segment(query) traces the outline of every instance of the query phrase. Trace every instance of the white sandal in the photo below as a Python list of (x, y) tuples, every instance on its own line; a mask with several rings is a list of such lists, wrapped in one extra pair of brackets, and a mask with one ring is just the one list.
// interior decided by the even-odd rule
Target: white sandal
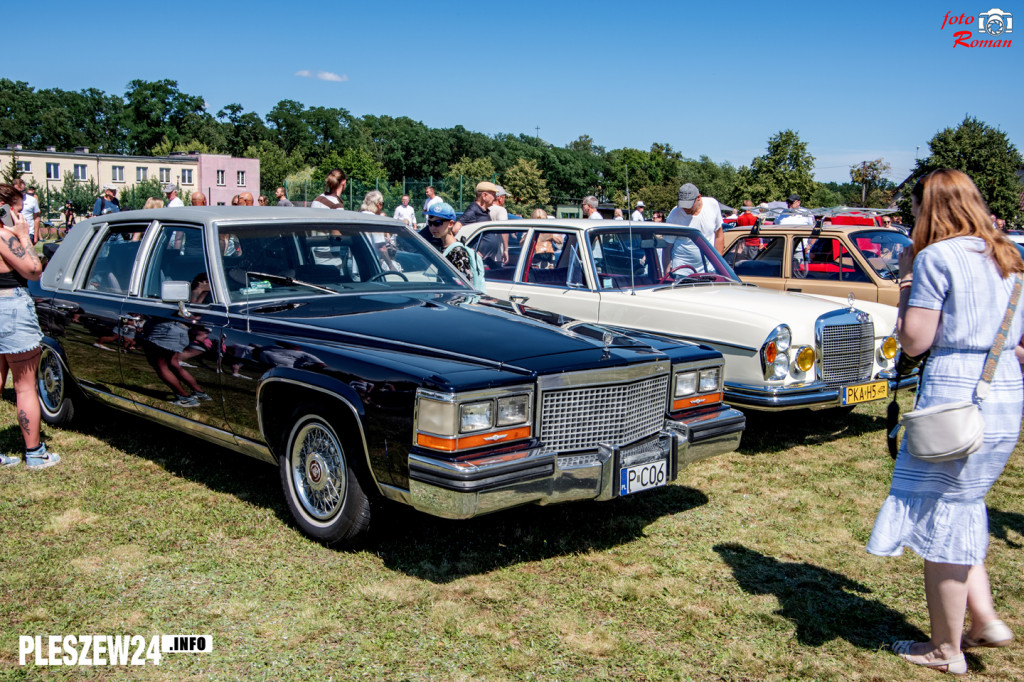
[(915, 654), (910, 654), (910, 648), (916, 643), (909, 640), (896, 641), (892, 646), (892, 651), (908, 662), (912, 664), (934, 669), (951, 674), (965, 674), (968, 670), (965, 657), (962, 652), (955, 657), (949, 659), (925, 661), (916, 660), (910, 656), (917, 658), (921, 655)]
[(981, 647), (987, 647), (992, 648), (1008, 646), (1012, 641), (1014, 637), (1013, 633), (1005, 623), (998, 618), (989, 622), (983, 627), (980, 635), (975, 639), (969, 638), (966, 633), (962, 636), (961, 649)]

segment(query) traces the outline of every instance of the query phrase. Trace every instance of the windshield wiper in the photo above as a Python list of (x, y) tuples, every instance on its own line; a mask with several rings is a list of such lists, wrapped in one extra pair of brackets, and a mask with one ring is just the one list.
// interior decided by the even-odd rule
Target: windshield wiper
[(709, 273), (704, 273), (700, 274), (696, 274), (688, 275), (684, 277), (675, 279), (669, 288), (674, 288), (679, 284), (702, 283), (707, 283), (718, 282), (717, 276)]
[(251, 271), (246, 272), (247, 277), (251, 275), (282, 281), (288, 285), (297, 285), (304, 286), (328, 293), (334, 294), (337, 293), (335, 290), (312, 283), (300, 280), (287, 276), (261, 272)]

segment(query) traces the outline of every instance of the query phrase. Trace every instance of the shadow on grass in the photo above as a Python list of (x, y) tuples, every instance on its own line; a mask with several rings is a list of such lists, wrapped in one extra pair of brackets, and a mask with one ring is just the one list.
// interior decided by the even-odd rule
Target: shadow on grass
[[(458, 521), (440, 519), (395, 503), (375, 503), (369, 535), (351, 549), (377, 553), (390, 568), (417, 577), (441, 583), (523, 562), (611, 547), (643, 536), (645, 527), (657, 519), (707, 504), (708, 498), (699, 490), (678, 486), (668, 486), (630, 497), (599, 503), (586, 501), (546, 507), (530, 505), (473, 519)], [(91, 435), (134, 457), (148, 459), (173, 474), (273, 511), (285, 526), (298, 531), (284, 501), (277, 468), (138, 417), (110, 409), (91, 410), (88, 419), (76, 424), (76, 432)], [(18, 435), (11, 427), (1, 434), (7, 441)]]
[(858, 436), (870, 433), (883, 433), (885, 429), (885, 416), (877, 416), (856, 411), (848, 412), (842, 409), (830, 409), (817, 411), (804, 410), (778, 413), (767, 413), (752, 411), (745, 412), (747, 422), (739, 452), (744, 455), (756, 455), (772, 452), (781, 452), (798, 445), (814, 445), (835, 440), (840, 437)]
[(799, 643), (809, 646), (820, 646), (834, 639), (844, 639), (854, 646), (866, 649), (877, 649), (880, 645), (903, 639), (925, 641), (928, 637), (916, 627), (909, 624), (903, 615), (869, 597), (870, 589), (836, 572), (807, 563), (785, 562), (736, 544), (719, 544), (713, 548), (731, 568), (740, 587), (750, 595), (773, 594), (781, 605), (777, 613), (795, 624)]
[(659, 518), (684, 512), (706, 504), (709, 499), (699, 490), (671, 485), (635, 496), (603, 502), (585, 501), (545, 507), (530, 505), (472, 519), (457, 521), (442, 519), (391, 504), (380, 517), (364, 548), (380, 556), (387, 566), (412, 576), (438, 583), (446, 583), (468, 575), (484, 573), (522, 562), (532, 562), (546, 558), (606, 549), (644, 537), (646, 527)]
[(1022, 544), (1009, 538), (1008, 531), (1013, 531), (1020, 536), (1024, 536), (1024, 515), (1016, 512), (1007, 512), (996, 509), (988, 508), (989, 531), (990, 535), (995, 538), (1003, 541), (1008, 547), (1015, 548), (1021, 548)]

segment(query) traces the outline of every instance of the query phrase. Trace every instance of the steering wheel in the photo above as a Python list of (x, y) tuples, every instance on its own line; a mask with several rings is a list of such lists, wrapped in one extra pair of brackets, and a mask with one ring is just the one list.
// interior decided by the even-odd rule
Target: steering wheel
[(687, 264), (681, 264), (667, 271), (664, 275), (659, 281), (659, 283), (664, 283), (668, 282), (672, 280), (672, 275), (678, 271), (684, 268), (689, 269), (692, 273), (696, 274), (696, 269), (694, 266)]
[(379, 280), (383, 280), (386, 276), (391, 275), (395, 275), (399, 277), (404, 281), (408, 282), (409, 280), (407, 276), (403, 273), (399, 271), (391, 270), (384, 270), (370, 277), (367, 281), (371, 282)]

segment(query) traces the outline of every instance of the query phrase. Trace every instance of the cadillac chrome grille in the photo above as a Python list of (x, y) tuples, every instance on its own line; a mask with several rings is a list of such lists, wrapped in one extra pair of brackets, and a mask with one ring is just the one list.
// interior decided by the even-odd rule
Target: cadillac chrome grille
[(870, 319), (861, 323), (831, 325), (823, 328), (821, 339), (821, 362), (822, 378), (830, 388), (871, 379), (874, 355), (874, 328)]
[(602, 443), (618, 446), (629, 444), (660, 431), (664, 425), (669, 378), (666, 374), (625, 383), (544, 391), (542, 395), (540, 434), (544, 447), (560, 452), (594, 449)]

